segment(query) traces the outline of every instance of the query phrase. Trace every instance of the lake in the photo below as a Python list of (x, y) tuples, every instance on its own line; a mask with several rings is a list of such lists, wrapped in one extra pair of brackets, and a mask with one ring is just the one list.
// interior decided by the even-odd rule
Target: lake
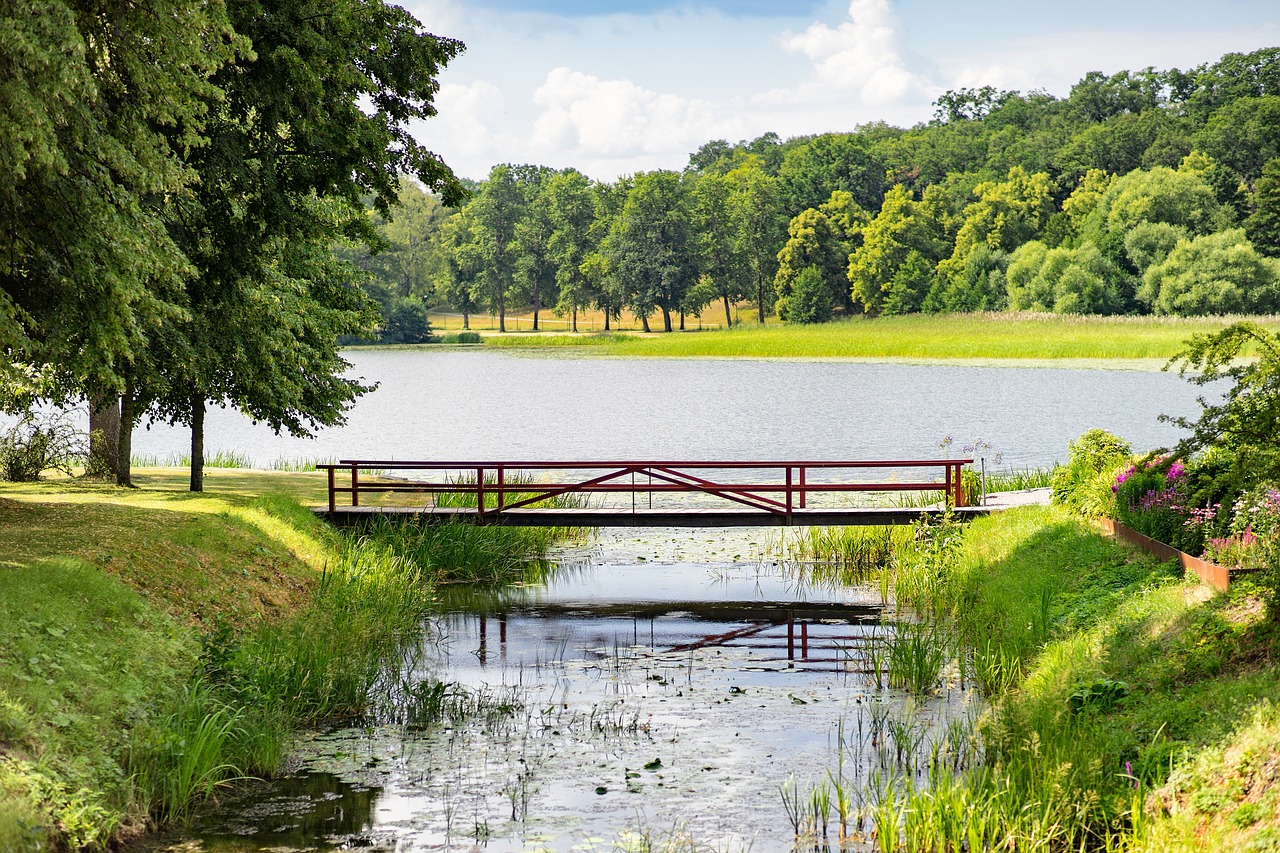
[[(634, 359), (430, 348), (414, 350), (351, 349), (352, 374), (379, 383), (378, 389), (358, 401), (345, 426), (321, 430), (314, 440), (278, 436), (233, 411), (214, 408), (208, 416), (206, 446), (210, 451), (234, 450), (265, 466), (279, 459), (333, 458), (444, 459), (854, 459), (936, 457), (945, 435), (955, 438), (949, 454), (960, 455), (964, 445), (980, 438), (1002, 453), (1001, 467), (1043, 467), (1065, 459), (1067, 442), (1091, 427), (1102, 427), (1129, 439), (1137, 450), (1173, 444), (1180, 432), (1156, 420), (1160, 414), (1195, 415), (1197, 388), (1174, 375), (1155, 371), (784, 360)], [(159, 425), (135, 433), (134, 453), (163, 457), (189, 449), (187, 430)]]

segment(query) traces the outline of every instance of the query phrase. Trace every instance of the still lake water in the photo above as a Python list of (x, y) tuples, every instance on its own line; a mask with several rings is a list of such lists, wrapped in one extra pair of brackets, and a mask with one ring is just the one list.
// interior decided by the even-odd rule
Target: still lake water
[[(1137, 450), (1172, 444), (1179, 431), (1157, 421), (1158, 414), (1194, 415), (1196, 388), (1175, 375), (1149, 370), (1112, 370), (817, 361), (630, 359), (440, 349), (348, 351), (353, 375), (379, 383), (379, 389), (359, 400), (344, 427), (323, 430), (312, 440), (277, 436), (232, 411), (213, 409), (208, 417), (206, 448), (242, 452), (261, 465), (281, 458), (484, 459), (855, 459), (934, 458), (944, 435), (954, 436), (953, 454), (978, 437), (1003, 453), (1003, 466), (1040, 467), (1065, 459), (1067, 442), (1091, 427), (1103, 427), (1130, 440)], [(163, 457), (189, 449), (186, 430), (155, 426), (135, 433), (134, 452)]]

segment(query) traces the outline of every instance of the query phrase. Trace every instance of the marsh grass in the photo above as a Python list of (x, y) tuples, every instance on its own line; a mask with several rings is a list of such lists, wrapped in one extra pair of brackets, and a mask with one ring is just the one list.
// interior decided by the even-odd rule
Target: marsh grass
[[(940, 757), (964, 736), (949, 731), (926, 780), (903, 771), (881, 781), (871, 813), (878, 850), (1178, 850), (1195, 848), (1198, 837), (1219, 839), (1219, 849), (1242, 849), (1252, 838), (1265, 848), (1268, 826), (1249, 803), (1277, 794), (1267, 785), (1233, 793), (1220, 780), (1249, 770), (1238, 761), (1259, 738), (1258, 719), (1273, 720), (1257, 709), (1280, 699), (1273, 663), (1279, 633), (1266, 627), (1247, 583), (1216, 599), (1199, 594), (1169, 567), (1130, 554), (1083, 523), (1049, 507), (1025, 507), (973, 522), (955, 538), (944, 527), (927, 530), (898, 556), (893, 594), (903, 603), (950, 624), (971, 657), (969, 666), (991, 705), (975, 729), (984, 762), (956, 775)], [(1155, 790), (1168, 802), (1190, 804), (1173, 817), (1143, 813)], [(1207, 755), (1208, 772), (1184, 769), (1195, 754)], [(1240, 818), (1220, 818), (1242, 809)], [(1212, 805), (1197, 812), (1195, 802)]]
[[(336, 463), (335, 457), (279, 457), (266, 466), (266, 470), (300, 473), (317, 471), (318, 465)], [(140, 468), (189, 468), (191, 463), (190, 453), (170, 453), (166, 455), (152, 454), (136, 454), (131, 457), (132, 466)], [(205, 455), (205, 467), (212, 469), (255, 469), (254, 460), (246, 453), (230, 450), (220, 450)]]
[(377, 517), (362, 529), (361, 538), (412, 565), (433, 583), (470, 583), (535, 582), (545, 577), (551, 568), (545, 556), (554, 543), (579, 532), (566, 528), (530, 528), (476, 525), (463, 521), (436, 523)]
[[(487, 338), (486, 346), (539, 347), (597, 347), (614, 355), (676, 357), (710, 356), (717, 357), (786, 358), (1033, 359), (1170, 359), (1192, 334), (1216, 331), (1228, 326), (1233, 318), (1097, 317), (1062, 315), (1003, 313), (991, 314), (923, 315), (849, 319), (810, 325), (737, 326), (732, 329), (641, 337), (621, 335), (599, 336), (530, 335)], [(1268, 328), (1280, 328), (1280, 317), (1258, 318)]]
[(244, 711), (223, 703), (200, 678), (187, 683), (173, 702), (167, 714), (145, 726), (137, 734), (126, 761), (143, 801), (153, 816), (161, 822), (186, 819), (194, 804), (207, 798), (218, 788), (245, 777), (244, 771), (232, 761), (232, 744), (245, 736)]
[(912, 528), (904, 526), (855, 527), (806, 527), (782, 534), (767, 543), (766, 554), (778, 556), (789, 562), (794, 570), (817, 582), (835, 582), (853, 586), (890, 565), (896, 550), (912, 539)]
[(909, 622), (901, 622), (895, 626), (888, 641), (887, 660), (888, 681), (891, 686), (903, 689), (915, 696), (921, 697), (927, 694), (937, 686), (943, 668), (951, 658), (950, 639), (943, 628), (932, 624)]

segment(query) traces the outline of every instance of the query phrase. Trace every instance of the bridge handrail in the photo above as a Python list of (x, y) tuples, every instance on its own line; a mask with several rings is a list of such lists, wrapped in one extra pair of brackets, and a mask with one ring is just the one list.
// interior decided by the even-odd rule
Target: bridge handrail
[[(966, 505), (960, 476), (962, 467), (975, 461), (971, 458), (946, 459), (908, 460), (661, 461), (648, 460), (500, 461), (424, 461), (343, 459), (336, 463), (319, 464), (316, 469), (327, 471), (329, 512), (336, 511), (338, 493), (350, 493), (353, 508), (360, 505), (360, 492), (475, 493), (478, 514), (499, 513), (571, 493), (616, 493), (649, 494), (671, 492), (711, 494), (756, 509), (790, 516), (795, 508), (806, 509), (808, 495), (815, 493), (867, 491), (881, 492), (939, 490), (954, 507)], [(808, 481), (809, 474), (816, 469), (893, 469), (898, 468), (943, 468), (943, 480), (930, 482), (834, 483)], [(460, 472), (475, 475), (475, 482), (458, 481), (450, 482), (381, 481), (362, 487), (360, 470), (383, 472), (394, 470)], [(704, 479), (686, 471), (714, 470), (784, 470), (783, 482), (724, 483)], [(507, 481), (509, 474), (527, 471), (594, 470), (613, 472), (574, 483)], [(350, 486), (337, 485), (338, 471), (349, 473)], [(634, 475), (647, 476), (648, 482), (634, 483)], [(523, 496), (512, 504), (506, 501), (512, 493)], [(631, 475), (632, 483), (609, 481)], [(487, 506), (486, 496), (495, 497), (496, 507)], [(774, 499), (770, 494), (782, 494), (783, 500)]]

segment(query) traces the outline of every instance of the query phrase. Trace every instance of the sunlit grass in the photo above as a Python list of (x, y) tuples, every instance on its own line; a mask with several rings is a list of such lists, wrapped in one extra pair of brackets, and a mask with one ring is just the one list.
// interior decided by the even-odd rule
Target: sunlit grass
[[(572, 336), (548, 334), (486, 338), (486, 346), (586, 346), (613, 355), (626, 356), (795, 358), (1022, 359), (1146, 360), (1172, 358), (1191, 334), (1218, 331), (1237, 318), (1099, 317), (1008, 313), (1000, 314), (930, 315), (851, 319), (816, 325), (743, 326), (732, 329), (639, 337), (621, 334)], [(1280, 329), (1280, 316), (1256, 318), (1270, 328)]]

